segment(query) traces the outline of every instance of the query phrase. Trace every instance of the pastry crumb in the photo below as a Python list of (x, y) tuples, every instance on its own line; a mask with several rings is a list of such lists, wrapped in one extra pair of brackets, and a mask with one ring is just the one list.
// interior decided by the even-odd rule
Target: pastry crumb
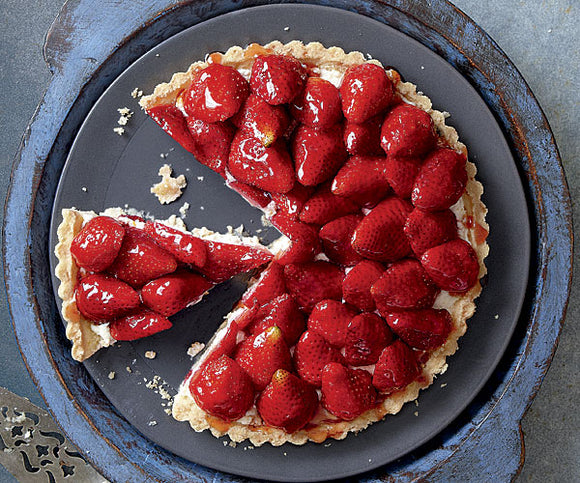
[(114, 371), (110, 371), (108, 375), (108, 379), (112, 380), (115, 379), (116, 373)]
[(132, 371), (131, 367), (127, 366), (126, 365), (126, 370), (128, 373), (132, 373)]
[(231, 441), (228, 443), (228, 447), (229, 446), (233, 448), (235, 448), (237, 445), (237, 443), (233, 441)]
[(200, 210), (203, 211), (205, 210), (205, 207), (204, 206), (200, 206)]
[(182, 191), (187, 185), (186, 179), (184, 175), (180, 175), (175, 178), (171, 177), (172, 169), (170, 165), (164, 164), (159, 170), (158, 175), (162, 177), (162, 180), (150, 189), (151, 193), (155, 194), (161, 204), (168, 204), (176, 200), (182, 195)]
[(131, 93), (131, 96), (134, 98), (138, 98), (143, 96), (143, 91), (136, 87)]
[(417, 411), (415, 411), (414, 414), (414, 416), (418, 417), (419, 416), (419, 412)]
[(192, 343), (190, 347), (189, 347), (187, 351), (187, 355), (188, 355), (192, 358), (194, 357), (202, 351), (205, 346), (205, 344), (200, 342), (195, 341), (197, 342)]
[(146, 351), (145, 354), (144, 354), (146, 358), (150, 359), (154, 359), (156, 356), (157, 355), (155, 351), (149, 350), (151, 351)]
[(494, 319), (498, 320), (499, 318), (499, 314), (495, 314), (494, 317)]
[(164, 408), (164, 412), (168, 415), (171, 415), (172, 413), (171, 409), (167, 409), (169, 408), (165, 409)]
[(87, 187), (83, 186), (82, 188), (81, 186), (81, 190), (84, 192), (87, 192), (88, 191)]
[(447, 383), (443, 383), (439, 386), (442, 388), (445, 388), (447, 385)]
[(285, 28), (284, 26), (284, 31), (289, 31), (290, 29), (289, 25), (288, 27), (287, 25)]
[(197, 176), (197, 178), (199, 181), (203, 181), (204, 180), (204, 176)]
[(148, 422), (148, 426), (153, 426), (157, 425), (157, 421), (153, 420), (152, 420)]
[(124, 134), (125, 130), (123, 127), (116, 127), (112, 129), (114, 130), (113, 131), (119, 135), (121, 135), (120, 136)]
[(419, 406), (419, 402), (418, 399), (414, 399), (416, 400), (414, 402), (417, 407)]
[(190, 207), (190, 205), (188, 202), (184, 202), (184, 203), (179, 209), (179, 213), (180, 213), (182, 218), (185, 218)]

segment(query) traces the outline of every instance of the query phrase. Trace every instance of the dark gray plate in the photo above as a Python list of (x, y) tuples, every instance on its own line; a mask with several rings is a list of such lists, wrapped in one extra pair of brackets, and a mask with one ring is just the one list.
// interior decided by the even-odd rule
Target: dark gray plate
[[(306, 5), (273, 5), (234, 12), (196, 25), (160, 44), (128, 68), (107, 90), (97, 102), (78, 133), (61, 177), (53, 209), (50, 246), (54, 249), (61, 208), (70, 207), (98, 211), (110, 206), (128, 205), (162, 218), (176, 213), (185, 200), (191, 205), (186, 221), (190, 227), (204, 225), (219, 231), (243, 223), (251, 233), (260, 227), (260, 213), (223, 185), (221, 178), (194, 160), (141, 112), (130, 94), (136, 86), (148, 94), (157, 83), (168, 80), (173, 72), (185, 70), (191, 61), (204, 58), (207, 52), (226, 50), (230, 45), (297, 39), (341, 46), (346, 51), (359, 50), (399, 70), (405, 79), (416, 83), (432, 100), (435, 108), (452, 113), (449, 123), (457, 128), (479, 170), (478, 178), (485, 185), (484, 201), (489, 209), (491, 253), (487, 261), (490, 276), (467, 334), (460, 342), (461, 350), (449, 360), (450, 369), (419, 397), (419, 407), (409, 403), (400, 413), (342, 441), (319, 445), (248, 448), (245, 443), (232, 448), (207, 433), (194, 433), (186, 423), (177, 423), (164, 412), (166, 402), (157, 391), (145, 386), (157, 374), (173, 395), (192, 362), (185, 352), (192, 341), (206, 341), (243, 290), (243, 284), (234, 282), (215, 288), (203, 302), (173, 318), (175, 328), (147, 339), (102, 350), (84, 365), (119, 412), (152, 441), (188, 460), (235, 474), (267, 479), (303, 481), (336, 478), (364, 472), (399, 458), (440, 432), (465, 408), (483, 386), (500, 359), (517, 322), (526, 289), (530, 252), (530, 239), (527, 207), (517, 170), (501, 130), (478, 94), (461, 75), (429, 49), (386, 25), (346, 11)], [(177, 174), (186, 174), (189, 183), (182, 198), (168, 206), (160, 206), (148, 189), (159, 179), (156, 172), (165, 161), (171, 164)], [(117, 108), (127, 106), (134, 112), (122, 137), (112, 132), (119, 116)], [(156, 350), (157, 356), (153, 361), (143, 357), (146, 350)], [(277, 235), (271, 232), (263, 232), (266, 241)], [(117, 376), (111, 381), (107, 376), (112, 370)]]

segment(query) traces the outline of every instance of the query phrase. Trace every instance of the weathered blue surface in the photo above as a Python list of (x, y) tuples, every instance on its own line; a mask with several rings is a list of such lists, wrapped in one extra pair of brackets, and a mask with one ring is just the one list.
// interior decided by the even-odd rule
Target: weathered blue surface
[[(104, 7), (95, 22), (95, 6), (84, 0), (66, 7), (48, 43), (47, 56), (54, 68), (54, 78), (27, 135), (14, 175), (13, 190), (7, 204), (5, 231), (6, 273), (12, 313), (20, 343), (24, 350), (31, 372), (37, 376), (37, 382), (57, 418), (83, 450), (90, 449), (89, 459), (98, 454), (97, 466), (108, 476), (119, 480), (146, 479), (135, 466), (105, 442), (69, 401), (71, 397), (80, 402), (97, 428), (114, 423), (118, 433), (105, 435), (133, 462), (141, 461), (146, 453), (150, 461), (143, 465), (151, 478), (169, 479), (187, 475), (194, 469), (200, 479), (214, 478), (215, 473), (171, 456), (144, 440), (120, 418), (110, 415), (109, 410), (99, 397), (92, 397), (96, 389), (81, 367), (65, 358), (55, 361), (64, 379), (79, 378), (79, 394), (67, 394), (57, 375), (45, 369), (52, 364), (51, 355), (45, 349), (45, 339), (56, 335), (45, 331), (44, 322), (59, 318), (51, 304), (36, 305), (35, 300), (49, 300), (51, 296), (38, 281), (47, 278), (46, 237), (54, 188), (72, 136), (91, 104), (104, 88), (127, 64), (118, 61), (122, 56), (133, 60), (154, 44), (200, 19), (238, 7), (232, 2), (215, 2), (180, 9), (179, 21), (169, 10), (163, 15), (157, 13), (168, 1), (124, 3), (121, 8)], [(565, 307), (570, 274), (570, 206), (555, 147), (544, 118), (523, 80), (486, 35), (446, 3), (434, 1), (427, 5), (400, 1), (381, 6), (365, 2), (331, 2), (384, 21), (419, 40), (447, 59), (475, 85), (501, 122), (519, 159), (521, 172), (528, 178), (528, 193), (537, 221), (537, 272), (528, 303), (534, 309), (522, 317), (531, 320), (515, 337), (500, 367), (477, 401), (436, 441), (396, 464), (368, 477), (372, 481), (387, 474), (407, 481), (429, 473), (433, 479), (451, 480), (455, 469), (469, 467), (482, 480), (507, 480), (519, 467), (519, 421), (549, 363)], [(461, 49), (454, 47), (449, 38), (460, 39)], [(126, 44), (122, 41), (136, 31), (141, 31)], [(85, 85), (92, 75), (98, 81)], [(149, 18), (158, 19), (153, 25), (146, 23)], [(243, 2), (248, 5), (262, 2)]]

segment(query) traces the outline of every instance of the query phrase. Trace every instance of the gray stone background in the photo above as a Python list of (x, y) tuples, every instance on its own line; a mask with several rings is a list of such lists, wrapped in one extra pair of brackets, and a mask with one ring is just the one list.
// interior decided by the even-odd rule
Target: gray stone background
[[(545, 112), (554, 133), (569, 183), (575, 219), (580, 219), (580, 122), (580, 2), (576, 0), (456, 0), (452, 2), (479, 24), (502, 48), (524, 76)], [(580, 481), (580, 417), (576, 408), (580, 393), (579, 379), (580, 337), (577, 322), (580, 318), (580, 304), (576, 297), (580, 292), (580, 279), (575, 275), (567, 318), (556, 355), (536, 399), (523, 421), (526, 451), (526, 460), (522, 472), (517, 481), (567, 482)], [(62, 5), (63, 0), (0, 0), (0, 124), (2, 131), (0, 138), (0, 194), (3, 200), (8, 189), (11, 165), (22, 135), (50, 80), (49, 72), (43, 60), (42, 49), (45, 34)], [(44, 407), (43, 402), (31, 380), (21, 376), (26, 373), (13, 333), (4, 293), (0, 290), (0, 363), (3, 369), (0, 384)], [(3, 469), (0, 465), (0, 481), (16, 481)], [(578, 252), (575, 257), (576, 267), (580, 261)]]

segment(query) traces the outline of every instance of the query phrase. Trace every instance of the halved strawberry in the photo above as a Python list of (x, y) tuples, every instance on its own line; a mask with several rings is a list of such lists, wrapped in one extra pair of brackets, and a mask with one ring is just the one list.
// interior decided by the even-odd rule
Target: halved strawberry
[(321, 250), (321, 244), (318, 234), (318, 230), (315, 226), (300, 222), (295, 220), (294, 216), (281, 212), (275, 214), (271, 220), (272, 224), (291, 240), (291, 246), (277, 255), (276, 261), (283, 265), (291, 263), (304, 263), (312, 260)]
[(225, 178), (225, 170), (230, 150), (232, 140), (235, 134), (235, 127), (229, 121), (212, 123), (189, 117), (187, 120), (187, 125), (194, 141), (192, 152), (198, 161), (205, 165)]
[(145, 284), (141, 290), (141, 297), (144, 304), (156, 312), (166, 317), (173, 315), (201, 297), (209, 289), (215, 285), (213, 283), (202, 276), (185, 270), (179, 270), (173, 273), (160, 277)]
[(266, 148), (258, 139), (242, 131), (238, 131), (232, 143), (228, 161), (228, 169), (237, 180), (269, 192), (284, 193), (290, 191), (294, 185), (295, 181), (293, 165), (284, 143), (279, 141)]
[(183, 108), (189, 116), (210, 123), (224, 121), (233, 116), (241, 107), (250, 92), (248, 83), (236, 69), (215, 62), (195, 73), (193, 81), (189, 88), (182, 94)]
[(320, 230), (319, 235), (323, 246), (324, 252), (328, 258), (336, 263), (346, 266), (352, 266), (363, 259), (353, 248), (351, 244), (351, 240), (355, 229), (363, 218), (362, 214), (357, 215), (347, 215), (333, 220), (324, 225)]
[(374, 311), (376, 307), (374, 300), (371, 294), (371, 287), (381, 276), (386, 269), (381, 263), (369, 260), (363, 260), (354, 266), (346, 275), (342, 285), (343, 297), (346, 302), (364, 311)]
[(323, 225), (336, 218), (349, 214), (358, 212), (360, 208), (355, 202), (345, 197), (337, 196), (330, 191), (330, 184), (325, 184), (317, 189), (317, 191), (305, 202), (299, 216), (301, 222), (314, 224)]
[(371, 293), (375, 301), (377, 308), (381, 314), (385, 314), (394, 308), (407, 309), (426, 308), (431, 307), (438, 293), (438, 289), (417, 260), (413, 259), (405, 259), (393, 263), (371, 287)]
[(415, 206), (430, 211), (436, 211), (448, 208), (458, 201), (465, 189), (467, 181), (466, 162), (463, 156), (448, 148), (441, 148), (430, 154), (424, 162), (415, 181), (412, 194), (412, 201)]
[(318, 396), (314, 388), (286, 370), (280, 369), (274, 373), (271, 381), (262, 393), (257, 401), (257, 410), (266, 424), (283, 429), (289, 433), (296, 432), (307, 424), (313, 417), (318, 407)]
[(294, 345), (304, 331), (306, 326), (304, 316), (293, 299), (289, 294), (284, 294), (277, 297), (270, 302), (262, 306), (257, 312), (247, 330), (252, 334), (255, 335), (274, 325), (280, 329), (289, 348)]
[(308, 319), (307, 326), (309, 331), (314, 331), (321, 335), (332, 345), (336, 347), (341, 347), (345, 345), (346, 332), (347, 326), (356, 314), (356, 311), (352, 308), (338, 300), (322, 300), (315, 305)]
[(408, 311), (395, 311), (385, 314), (385, 320), (393, 331), (406, 343), (411, 347), (422, 350), (433, 350), (445, 343), (452, 328), (452, 320), (448, 311), (443, 309), (429, 309), (412, 310)]
[(302, 123), (320, 129), (327, 129), (338, 123), (342, 118), (340, 94), (339, 90), (330, 82), (319, 77), (308, 77), (304, 90), (295, 98), (293, 103), (290, 107), (291, 114)]
[(273, 261), (268, 266), (260, 275), (259, 279), (244, 294), (241, 300), (242, 304), (248, 307), (256, 306), (260, 307), (265, 304), (271, 301), (277, 297), (283, 295), (286, 291), (283, 272), (283, 267), (279, 264)]
[(432, 118), (428, 113), (422, 110), (409, 104), (402, 103), (391, 110), (386, 117), (381, 129), (381, 145), (383, 149), (389, 157), (420, 157), (435, 147), (437, 136)]
[(190, 380), (189, 390), (199, 407), (213, 416), (229, 421), (237, 420), (244, 415), (254, 402), (254, 389), (250, 378), (236, 362), (227, 356), (224, 355), (205, 364), (198, 375)]
[(118, 341), (131, 341), (150, 336), (157, 333), (172, 327), (172, 323), (164, 316), (144, 307), (142, 310), (116, 319), (111, 322), (109, 327), (111, 336)]
[(376, 363), (383, 349), (388, 345), (393, 342), (394, 338), (393, 334), (383, 319), (374, 313), (367, 312), (356, 316), (350, 321), (346, 329), (345, 346), (345, 359), (347, 363), (353, 366), (362, 366)]
[(394, 261), (406, 256), (411, 252), (409, 243), (403, 231), (404, 224), (412, 209), (412, 204), (393, 196), (385, 199), (369, 212), (355, 230), (351, 242), (355, 251), (365, 258), (380, 261)]
[(148, 220), (145, 225), (144, 231), (158, 244), (163, 248), (172, 254), (181, 262), (199, 267), (203, 267), (207, 259), (207, 250), (205, 244), (201, 239), (190, 234), (163, 224), (158, 222)]
[(385, 157), (359, 156), (351, 156), (337, 173), (331, 185), (331, 191), (336, 195), (350, 199), (362, 205), (367, 204), (374, 205), (383, 199), (389, 191), (390, 187), (385, 174), (385, 168), (387, 159)]
[(233, 123), (241, 130), (247, 134), (256, 138), (266, 147), (268, 147), (275, 143), (278, 139), (284, 135), (289, 126), (290, 122), (288, 114), (283, 106), (274, 106), (268, 103), (260, 97), (252, 94), (248, 97), (240, 110), (232, 119)]
[(284, 267), (284, 276), (287, 288), (289, 292), (295, 299), (301, 309), (310, 312), (315, 305), (320, 301), (326, 299), (340, 300), (342, 296), (342, 282), (344, 278), (344, 273), (338, 266), (324, 261), (314, 261), (301, 264), (289, 264)]
[(354, 155), (377, 156), (385, 154), (380, 145), (380, 138), (381, 128), (384, 118), (384, 114), (379, 114), (362, 123), (355, 123), (347, 120), (345, 124), (343, 137), (345, 146), (349, 154)]
[(441, 289), (456, 293), (464, 293), (477, 284), (480, 269), (477, 255), (472, 246), (467, 242), (461, 239), (456, 239), (435, 247), (431, 248), (424, 253), (420, 261), (426, 272), (437, 285)]
[(386, 179), (393, 190), (400, 198), (409, 199), (412, 193), (415, 181), (420, 169), (421, 160), (420, 158), (388, 156), (385, 164), (384, 173)]
[(357, 123), (361, 123), (380, 113), (395, 101), (395, 92), (393, 84), (382, 67), (370, 63), (366, 63), (355, 66), (349, 68), (346, 72), (341, 85), (340, 90), (342, 101), (342, 109), (345, 116), (348, 120)]
[(342, 420), (351, 421), (369, 409), (373, 407), (377, 399), (377, 392), (372, 383), (372, 377), (370, 373), (361, 369), (351, 369), (337, 363), (328, 363), (322, 371), (322, 395), (321, 404), (331, 413)]
[(321, 379), (322, 371), (326, 365), (331, 362), (344, 363), (343, 358), (339, 351), (328, 343), (323, 336), (313, 331), (307, 330), (300, 338), (295, 347), (293, 356), (296, 369), (301, 379), (317, 387), (321, 387)]
[(412, 249), (415, 255), (419, 258), (428, 249), (446, 242), (457, 237), (457, 221), (454, 214), (449, 210), (434, 212), (429, 212), (415, 208), (408, 218), (405, 224), (404, 231), (409, 240)]
[(380, 392), (387, 393), (391, 393), (404, 388), (419, 376), (421, 369), (414, 351), (401, 340), (397, 340), (383, 349), (375, 368), (372, 380), (373, 384)]
[(118, 255), (113, 263), (107, 270), (111, 274), (135, 287), (140, 287), (148, 281), (177, 270), (177, 261), (173, 255), (156, 244), (154, 240), (142, 230), (128, 226), (125, 229), (125, 235)]
[(81, 279), (75, 288), (75, 301), (78, 309), (84, 317), (95, 322), (105, 322), (126, 314), (137, 308), (140, 304), (139, 294), (129, 285), (113, 277), (102, 274), (89, 274)]
[(119, 222), (108, 216), (98, 216), (88, 221), (74, 238), (71, 243), (70, 251), (77, 265), (89, 271), (98, 272), (105, 270), (113, 262), (120, 250), (125, 232), (123, 225)]
[(196, 150), (196, 145), (188, 128), (185, 117), (181, 111), (174, 105), (159, 105), (147, 109), (147, 113), (159, 126), (184, 148), (188, 151), (192, 153)]
[(270, 104), (276, 105), (289, 103), (300, 93), (304, 86), (307, 78), (306, 70), (299, 61), (292, 57), (281, 55), (263, 55), (256, 58), (252, 67), (250, 82), (253, 92)]

